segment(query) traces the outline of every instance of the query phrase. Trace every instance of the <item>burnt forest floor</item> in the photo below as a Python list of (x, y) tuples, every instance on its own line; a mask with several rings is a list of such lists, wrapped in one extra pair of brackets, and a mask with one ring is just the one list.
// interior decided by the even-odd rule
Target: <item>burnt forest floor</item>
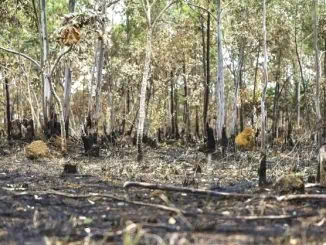
[[(67, 156), (63, 157), (51, 146), (51, 157), (35, 160), (25, 158), (23, 144), (17, 144), (2, 151), (4, 156), (0, 157), (0, 244), (123, 244), (127, 245), (146, 244), (291, 244), (326, 244), (326, 201), (308, 198), (299, 200), (286, 201), (274, 198), (262, 198), (263, 195), (275, 195), (272, 187), (259, 188), (257, 174), (259, 163), (259, 152), (245, 152), (229, 153), (223, 158), (217, 150), (208, 164), (206, 154), (199, 152), (197, 148), (178, 145), (160, 145), (158, 149), (145, 148), (145, 160), (141, 163), (136, 162), (136, 149), (132, 147), (113, 147), (101, 151), (101, 156), (97, 158), (85, 156), (81, 145), (76, 143)], [(267, 181), (274, 182), (279, 176), (293, 171), (302, 176), (306, 184), (309, 177), (316, 174), (317, 154), (313, 147), (299, 147), (282, 152), (276, 150), (268, 152), (267, 165)], [(124, 189), (123, 184), (127, 181), (133, 181), (165, 184), (180, 187), (197, 188), (222, 192), (252, 194), (252, 197), (230, 197), (212, 196), (188, 193), (135, 188)], [(78, 166), (78, 174), (63, 174), (63, 166), (68, 163)], [(326, 194), (326, 188), (316, 187), (305, 188), (305, 194)], [(195, 174), (195, 169), (199, 165), (202, 173)]]

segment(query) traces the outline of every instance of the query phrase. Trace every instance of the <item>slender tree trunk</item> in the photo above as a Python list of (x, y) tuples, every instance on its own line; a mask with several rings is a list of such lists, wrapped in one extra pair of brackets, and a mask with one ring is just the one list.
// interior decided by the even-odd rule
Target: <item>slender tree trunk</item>
[(40, 0), (40, 31), (42, 48), (41, 51), (42, 56), (41, 59), (41, 66), (44, 71), (42, 72), (43, 92), (43, 107), (44, 125), (46, 129), (49, 120), (49, 116), (51, 115), (52, 104), (51, 99), (51, 91), (49, 78), (47, 74), (49, 73), (48, 68), (49, 67), (48, 62), (49, 45), (48, 40), (47, 26), (46, 13), (46, 0)]
[(184, 85), (184, 115), (183, 119), (184, 122), (186, 137), (188, 141), (190, 138), (190, 114), (188, 100), (188, 88), (186, 72), (186, 61), (184, 56), (183, 67)]
[[(318, 146), (321, 147), (321, 142), (322, 142), (321, 138), (322, 132), (321, 126), (322, 122), (320, 105), (320, 69), (319, 56), (318, 35), (318, 26), (319, 22), (318, 13), (318, 5), (319, 1), (318, 0), (314, 0), (313, 13), (313, 28), (314, 40), (315, 58), (315, 62), (316, 76), (315, 81), (316, 91), (315, 96), (316, 116), (317, 114), (316, 123), (316, 130), (317, 134)], [(325, 163), (323, 161), (319, 161), (318, 167), (317, 170), (317, 180), (319, 183), (320, 179), (320, 175), (322, 167)]]
[(70, 105), (71, 87), (71, 80), (72, 72), (69, 64), (66, 64), (65, 71), (64, 91), (64, 99), (63, 112), (64, 114), (65, 124), (66, 138), (70, 137), (69, 136), (69, 121)]
[(7, 138), (9, 142), (11, 139), (11, 121), (10, 98), (9, 87), (9, 83), (8, 78), (5, 78), (5, 86), (6, 102), (6, 111), (7, 127)]
[(317, 12), (318, 10), (318, 0), (314, 0), (313, 15), (313, 26), (314, 40), (315, 58), (315, 62), (316, 76), (315, 80), (316, 86), (315, 100), (316, 112), (317, 117), (316, 120), (316, 128), (317, 132), (318, 144), (321, 145), (321, 120), (320, 99), (320, 69), (319, 56), (318, 35), (318, 28), (319, 20)]
[[(96, 72), (97, 72), (96, 77), (95, 101), (95, 110), (93, 118), (94, 120), (94, 126), (96, 127), (96, 131), (97, 133), (98, 125), (98, 121), (100, 117), (101, 109), (101, 99), (102, 79), (103, 75), (102, 72), (104, 64), (104, 43), (103, 36), (102, 36), (98, 38), (98, 60)], [(106, 4), (104, 1), (102, 8), (102, 15), (105, 16), (106, 12)], [(102, 32), (104, 36), (104, 34), (106, 30), (106, 25), (104, 21), (102, 24)]]
[(264, 58), (263, 70), (264, 76), (264, 82), (262, 91), (261, 104), (261, 147), (263, 152), (266, 152), (266, 136), (265, 138), (266, 130), (266, 124), (267, 114), (265, 110), (265, 103), (266, 93), (268, 81), (267, 60), (267, 40), (266, 19), (266, 0), (263, 0), (263, 38)]
[(178, 95), (176, 88), (175, 89), (174, 97), (175, 105), (175, 134), (174, 138), (178, 140), (180, 136), (179, 133), (178, 117), (179, 106), (179, 102)]
[[(203, 128), (204, 136), (205, 136), (207, 131), (206, 128), (206, 122), (207, 112), (205, 108), (206, 108), (206, 97), (207, 91), (206, 87), (207, 83), (207, 62), (206, 55), (207, 57), (206, 48), (205, 33), (203, 17), (201, 15), (201, 28), (202, 46), (202, 60), (204, 76), (204, 99), (203, 118)], [(199, 130), (199, 127), (198, 128)]]
[(277, 135), (278, 119), (278, 107), (280, 88), (281, 67), (281, 62), (282, 52), (280, 47), (279, 51), (278, 60), (278, 65), (276, 77), (276, 83), (274, 96), (273, 107), (273, 113), (272, 132), (272, 138), (275, 139)]
[(171, 72), (171, 76), (170, 91), (170, 105), (171, 121), (171, 133), (174, 138), (175, 136), (176, 131), (175, 122), (176, 122), (175, 117), (175, 111), (174, 106), (175, 102), (174, 97), (174, 81), (173, 72)]
[(256, 95), (257, 81), (257, 77), (259, 62), (260, 51), (260, 47), (259, 46), (258, 51), (256, 61), (255, 73), (254, 78), (253, 97), (253, 104), (251, 120), (252, 127), (255, 128), (255, 124), (256, 108)]
[(234, 94), (233, 109), (232, 122), (231, 131), (233, 136), (236, 136), (238, 131), (237, 128), (237, 121), (238, 107), (238, 103), (239, 85), (239, 79), (237, 75), (235, 73), (234, 80)]
[[(71, 68), (70, 61), (67, 61), (66, 65), (65, 66), (65, 71), (64, 90), (64, 101), (63, 110), (65, 122), (65, 126), (66, 136), (68, 139), (69, 135), (69, 121), (70, 105), (71, 85), (72, 80), (71, 82), (72, 73)], [(68, 5), (70, 14), (71, 13), (74, 12), (76, 0), (69, 0), (69, 5)]]
[(138, 151), (137, 160), (142, 162), (143, 158), (143, 149), (142, 144), (144, 125), (146, 114), (145, 116), (146, 109), (145, 111), (146, 101), (146, 90), (148, 81), (150, 74), (149, 75), (151, 63), (152, 43), (152, 26), (148, 27), (146, 39), (145, 60), (143, 75), (141, 86), (140, 100), (139, 109), (139, 115), (137, 131), (137, 143)]
[(222, 25), (221, 14), (222, 16), (221, 9), (221, 1), (217, 0), (217, 55), (218, 59), (217, 68), (217, 79), (216, 83), (217, 113), (216, 127), (217, 139), (218, 140), (222, 139), (222, 130), (224, 126), (225, 128), (225, 104), (224, 83), (224, 70), (223, 65), (224, 67), (223, 57), (222, 36)]
[(207, 29), (206, 36), (207, 34), (206, 41), (206, 70), (207, 68), (206, 75), (206, 79), (204, 92), (204, 96), (203, 121), (203, 126), (205, 134), (206, 134), (207, 130), (208, 115), (209, 101), (209, 97), (210, 75), (210, 18), (211, 18), (209, 13), (207, 16)]

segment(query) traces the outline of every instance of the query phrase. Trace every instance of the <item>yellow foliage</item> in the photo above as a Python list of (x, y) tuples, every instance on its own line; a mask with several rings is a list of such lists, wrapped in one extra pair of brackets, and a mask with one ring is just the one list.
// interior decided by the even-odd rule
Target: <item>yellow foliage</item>
[(27, 158), (33, 159), (45, 157), (49, 156), (49, 149), (45, 142), (38, 140), (39, 141), (35, 141), (25, 147), (25, 154)]
[(236, 136), (235, 141), (236, 145), (240, 146), (242, 148), (247, 149), (251, 149), (254, 145), (255, 133), (253, 129), (249, 127), (246, 127), (241, 133)]

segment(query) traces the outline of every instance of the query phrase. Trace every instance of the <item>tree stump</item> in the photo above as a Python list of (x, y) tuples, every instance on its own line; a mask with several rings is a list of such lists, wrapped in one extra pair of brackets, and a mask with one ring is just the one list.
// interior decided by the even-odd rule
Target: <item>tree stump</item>
[(319, 153), (319, 164), (317, 176), (317, 182), (319, 179), (320, 184), (326, 186), (326, 145), (322, 145), (320, 148)]

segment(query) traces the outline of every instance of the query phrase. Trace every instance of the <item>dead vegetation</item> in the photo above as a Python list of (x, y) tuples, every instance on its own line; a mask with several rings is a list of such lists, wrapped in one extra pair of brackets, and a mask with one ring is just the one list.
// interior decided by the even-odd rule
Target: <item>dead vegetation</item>
[[(325, 214), (326, 192), (324, 187), (308, 183), (309, 176), (316, 175), (316, 149), (303, 147), (281, 152), (270, 152), (267, 161), (267, 179), (270, 185), (263, 188), (258, 187), (259, 153), (251, 151), (222, 154), (216, 151), (208, 165), (207, 155), (192, 147), (161, 144), (158, 149), (146, 148), (146, 160), (141, 163), (134, 161), (137, 150), (133, 147), (113, 146), (109, 149), (102, 149), (99, 158), (84, 155), (81, 142), (69, 151), (69, 157), (59, 157), (55, 145), (48, 150), (53, 157), (34, 160), (27, 159), (22, 146), (15, 146), (6, 157), (0, 160), (2, 172), (0, 176), (1, 190), (1, 229), (0, 242), (8, 244), (22, 241), (36, 244), (201, 244), (323, 244), (326, 225)], [(63, 170), (69, 165), (79, 170), (73, 174)], [(284, 179), (283, 174), (290, 177)]]

